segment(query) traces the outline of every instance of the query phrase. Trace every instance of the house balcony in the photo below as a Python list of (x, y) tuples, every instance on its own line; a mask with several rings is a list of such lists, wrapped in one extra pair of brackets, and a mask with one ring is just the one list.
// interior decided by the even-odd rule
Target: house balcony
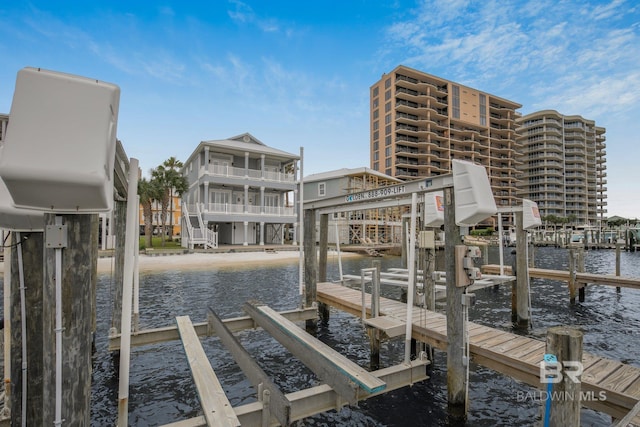
[[(295, 216), (295, 212), (294, 207), (270, 206), (263, 206), (265, 207), (250, 205), (246, 207), (246, 214), (253, 215), (278, 216), (287, 217)], [(245, 212), (245, 205), (240, 203), (210, 203), (206, 204), (202, 204), (202, 212), (206, 214), (208, 213), (215, 214), (244, 214)]]
[(198, 179), (205, 175), (217, 176), (233, 178), (248, 178), (252, 180), (260, 180), (284, 183), (295, 183), (295, 175), (283, 172), (277, 172), (265, 170), (247, 169), (230, 166), (216, 165), (211, 164), (207, 166), (200, 166)]

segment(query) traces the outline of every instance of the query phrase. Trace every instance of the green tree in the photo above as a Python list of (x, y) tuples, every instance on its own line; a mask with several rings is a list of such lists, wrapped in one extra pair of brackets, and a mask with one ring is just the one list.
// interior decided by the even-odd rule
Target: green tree
[(156, 182), (145, 179), (147, 178), (142, 178), (138, 183), (138, 194), (140, 198), (140, 203), (143, 208), (144, 225), (145, 235), (145, 246), (149, 248), (152, 247), (152, 228), (153, 224), (152, 211), (152, 207), (153, 201), (158, 199), (160, 196), (160, 192)]
[(171, 157), (161, 165), (151, 171), (152, 180), (156, 182), (160, 191), (160, 196), (159, 200), (161, 204), (161, 224), (162, 236), (161, 241), (163, 247), (165, 242), (167, 211), (170, 211), (170, 225), (171, 237), (173, 237), (173, 198), (174, 194), (181, 196), (188, 188), (188, 181), (177, 169), (181, 168), (183, 164), (174, 157)]
[(174, 195), (181, 197), (188, 189), (188, 180), (180, 173), (180, 169), (184, 166), (183, 163), (172, 156), (163, 163), (166, 170), (166, 179), (169, 185), (170, 197), (170, 213), (169, 218), (170, 220), (169, 225), (171, 236), (173, 236), (173, 199)]

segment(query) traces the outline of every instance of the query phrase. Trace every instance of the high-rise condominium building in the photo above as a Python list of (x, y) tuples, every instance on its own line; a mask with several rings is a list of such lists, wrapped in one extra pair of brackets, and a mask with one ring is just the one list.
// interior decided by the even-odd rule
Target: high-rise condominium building
[(578, 115), (566, 116), (552, 110), (544, 110), (520, 117), (517, 121), (518, 125), (519, 141), (522, 146), (521, 182), (522, 188), (521, 195), (536, 202), (543, 218), (550, 215), (569, 220), (573, 225), (587, 225), (596, 226), (603, 222), (606, 214), (606, 171), (605, 128), (596, 126), (594, 121), (585, 119)]
[(521, 108), (520, 104), (404, 66), (399, 66), (385, 75), (370, 88), (370, 105), (371, 123), (370, 136), (371, 168), (397, 178), (409, 180), (450, 173), (452, 159), (466, 160), (484, 166), (488, 173), (496, 202), (499, 208), (517, 205), (517, 167), (516, 109)]

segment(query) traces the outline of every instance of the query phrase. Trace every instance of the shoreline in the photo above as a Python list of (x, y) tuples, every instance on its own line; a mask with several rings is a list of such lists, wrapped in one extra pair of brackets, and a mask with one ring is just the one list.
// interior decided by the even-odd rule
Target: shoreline
[[(283, 264), (297, 262), (299, 258), (299, 251), (263, 252), (265, 251), (225, 253), (191, 253), (185, 254), (151, 255), (139, 254), (139, 273), (147, 273), (169, 271), (181, 271), (206, 270), (244, 266), (248, 268), (253, 267)], [(97, 274), (111, 274), (114, 263), (114, 257), (103, 257), (98, 259)], [(341, 252), (342, 259), (356, 257), (362, 257), (363, 255), (351, 252)], [(328, 255), (328, 260), (337, 259), (337, 252), (329, 250)], [(4, 260), (0, 265), (0, 273), (4, 273)]]

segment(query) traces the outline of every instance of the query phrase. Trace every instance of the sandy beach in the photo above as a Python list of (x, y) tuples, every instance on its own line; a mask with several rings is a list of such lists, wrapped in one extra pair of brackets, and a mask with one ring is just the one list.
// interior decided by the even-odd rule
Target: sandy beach
[[(263, 265), (267, 265), (291, 263), (297, 263), (299, 259), (299, 251), (278, 251), (272, 252), (257, 251), (253, 252), (217, 253), (194, 253), (179, 255), (149, 255), (139, 254), (139, 273), (145, 273), (158, 271), (185, 270), (201, 270), (236, 267), (244, 265), (253, 267)], [(110, 257), (98, 258), (98, 273), (103, 274), (112, 272), (114, 266), (114, 258)], [(342, 259), (361, 255), (353, 253), (341, 253)], [(336, 251), (330, 251), (328, 255), (329, 260), (337, 259)], [(4, 272), (4, 262), (0, 262), (0, 272)]]

